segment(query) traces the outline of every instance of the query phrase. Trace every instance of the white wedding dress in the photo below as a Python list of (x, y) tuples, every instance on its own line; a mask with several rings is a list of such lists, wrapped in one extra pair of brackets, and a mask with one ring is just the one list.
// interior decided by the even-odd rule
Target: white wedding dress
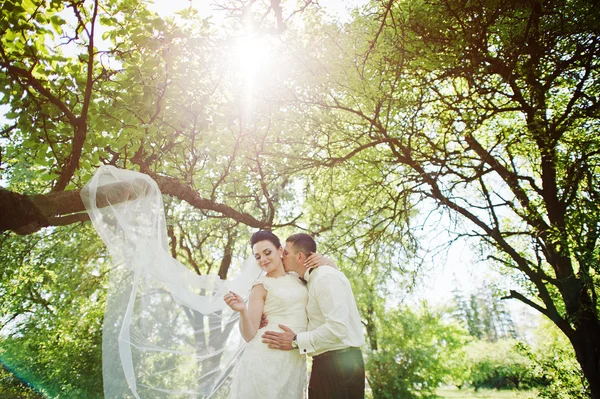
[(295, 274), (288, 274), (279, 278), (261, 277), (254, 284), (263, 284), (267, 292), (264, 312), (268, 321), (268, 325), (259, 330), (251, 341), (247, 345), (235, 372), (229, 399), (271, 399), (275, 398), (296, 399), (306, 398), (307, 385), (306, 358), (296, 350), (285, 351), (268, 348), (262, 341), (261, 335), (265, 331), (283, 331), (277, 326), (281, 324), (287, 326), (297, 333), (306, 331), (307, 325), (306, 305), (308, 297), (308, 290)]

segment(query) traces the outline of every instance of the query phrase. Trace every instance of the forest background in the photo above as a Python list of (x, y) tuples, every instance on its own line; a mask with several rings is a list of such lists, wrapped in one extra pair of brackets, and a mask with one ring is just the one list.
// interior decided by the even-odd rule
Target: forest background
[[(313, 0), (282, 1), (222, 0), (210, 4), (190, 2), (175, 14), (141, 0), (5, 0), (0, 11), (0, 105), (4, 115), (0, 139), (0, 361), (0, 397), (102, 397), (101, 350), (102, 322), (110, 258), (88, 220), (78, 193), (100, 164), (108, 164), (149, 174), (163, 191), (171, 255), (199, 274), (214, 273), (225, 279), (248, 254), (248, 236), (257, 229), (272, 229), (281, 237), (303, 230), (315, 236), (321, 252), (334, 259), (351, 280), (365, 329), (368, 395), (377, 398), (433, 398), (445, 384), (465, 389), (534, 389), (537, 396), (552, 398), (600, 398), (599, 245), (599, 110), (600, 10), (590, 1), (368, 0), (341, 14)], [(451, 275), (459, 275), (443, 305), (422, 294), (435, 274)], [(464, 286), (457, 252), (475, 258), (478, 276), (495, 275), (475, 286)], [(511, 301), (526, 305), (534, 328), (524, 330), (507, 305)]]

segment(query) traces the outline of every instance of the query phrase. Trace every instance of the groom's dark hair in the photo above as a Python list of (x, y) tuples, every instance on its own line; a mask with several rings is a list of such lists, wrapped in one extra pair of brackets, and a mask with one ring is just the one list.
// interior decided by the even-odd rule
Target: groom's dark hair
[(281, 243), (279, 238), (274, 234), (270, 231), (266, 230), (260, 230), (254, 233), (253, 233), (250, 239), (250, 246), (253, 247), (257, 242), (264, 241), (269, 241), (274, 244), (277, 249), (281, 248)]
[(313, 238), (309, 235), (304, 233), (297, 233), (287, 238), (286, 242), (290, 242), (295, 248), (297, 250), (304, 253), (307, 257), (316, 251), (317, 248), (316, 243)]

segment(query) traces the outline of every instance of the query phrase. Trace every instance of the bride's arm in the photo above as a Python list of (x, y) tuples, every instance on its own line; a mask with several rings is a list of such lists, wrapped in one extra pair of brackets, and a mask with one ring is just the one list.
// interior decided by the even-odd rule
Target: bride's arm
[(263, 313), (267, 292), (262, 284), (257, 284), (252, 288), (248, 302), (248, 308), (244, 307), (240, 312), (240, 330), (244, 339), (248, 342), (254, 337), (259, 328), (261, 317)]

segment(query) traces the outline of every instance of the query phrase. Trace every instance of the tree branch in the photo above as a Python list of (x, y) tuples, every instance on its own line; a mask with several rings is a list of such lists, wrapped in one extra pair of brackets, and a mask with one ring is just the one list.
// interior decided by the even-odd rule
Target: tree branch
[[(85, 208), (80, 196), (80, 190), (71, 190), (40, 195), (30, 196), (12, 192), (0, 187), (0, 207), (3, 211), (0, 215), (0, 232), (11, 231), (21, 235), (31, 234), (39, 230), (43, 227), (54, 226), (62, 226), (73, 223), (86, 220)], [(270, 223), (259, 220), (249, 214), (238, 211), (230, 206), (203, 198), (189, 187), (173, 178), (162, 176), (152, 175), (163, 194), (170, 195), (188, 203), (197, 209), (213, 211), (235, 220), (250, 227), (265, 229), (270, 228)], [(97, 206), (102, 207), (128, 200), (129, 191), (119, 184), (111, 184), (103, 187), (97, 198)]]

